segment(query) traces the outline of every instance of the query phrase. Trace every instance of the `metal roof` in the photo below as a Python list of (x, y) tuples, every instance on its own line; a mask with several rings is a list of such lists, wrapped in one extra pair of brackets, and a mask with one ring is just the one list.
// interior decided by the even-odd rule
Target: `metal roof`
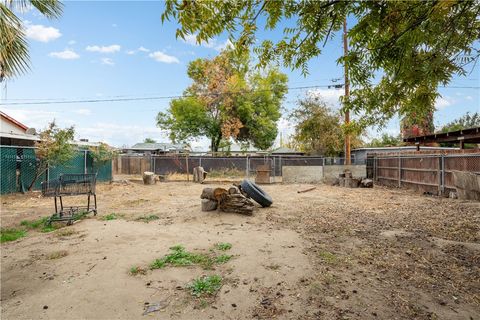
[(182, 144), (161, 143), (137, 143), (131, 147), (125, 149), (134, 150), (154, 151), (157, 150), (169, 151), (172, 150), (185, 150), (186, 146)]
[(456, 131), (452, 131), (444, 133), (437, 133), (428, 135), (412, 137), (404, 138), (403, 141), (406, 142), (427, 143), (436, 142), (438, 143), (443, 142), (458, 142), (462, 141), (465, 143), (480, 143), (480, 127), (475, 127)]

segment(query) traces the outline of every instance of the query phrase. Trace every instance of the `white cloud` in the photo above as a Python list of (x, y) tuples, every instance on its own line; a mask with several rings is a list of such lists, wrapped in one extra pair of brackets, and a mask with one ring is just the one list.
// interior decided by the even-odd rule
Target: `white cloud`
[(57, 52), (53, 52), (49, 53), (49, 56), (52, 57), (61, 59), (68, 60), (78, 59), (80, 56), (74, 51), (70, 49), (66, 49), (63, 51)]
[(45, 128), (47, 124), (58, 117), (58, 113), (53, 111), (37, 110), (32, 108), (26, 109), (6, 108), (2, 107), (2, 110), (10, 116), (29, 127), (37, 129), (37, 132)]
[(121, 46), (119, 45), (113, 44), (115, 45), (105, 46), (98, 46), (96, 45), (92, 46), (88, 46), (87, 45), (86, 50), (91, 52), (108, 53), (113, 53), (121, 50)]
[(111, 26), (115, 28), (119, 25), (115, 24), (117, 23), (113, 23)]
[(150, 57), (159, 62), (168, 63), (178, 63), (180, 62), (176, 57), (168, 55), (160, 51), (156, 51), (154, 52), (149, 54), (149, 58)]
[(80, 115), (84, 115), (87, 116), (92, 114), (92, 113), (90, 109), (78, 109), (74, 111), (76, 113)]
[(101, 63), (105, 65), (114, 66), (115, 64), (113, 60), (109, 58), (102, 58), (101, 61)]
[(198, 44), (196, 39), (197, 35), (195, 34), (185, 35), (185, 39), (183, 39), (183, 42), (190, 45), (195, 46), (202, 46), (208, 48), (213, 49), (217, 51), (221, 51), (226, 48), (229, 47), (233, 47), (233, 43), (228, 39), (223, 42), (219, 42), (216, 38), (211, 39), (207, 42), (203, 42), (200, 44)]
[(342, 89), (322, 89), (318, 88), (318, 89), (309, 90), (307, 93), (307, 96), (312, 97), (318, 97), (320, 98), (327, 103), (327, 104), (335, 109), (339, 109), (341, 108), (340, 97), (344, 94), (344, 90)]
[(141, 46), (135, 50), (130, 50), (126, 51), (126, 54), (131, 55), (133, 55), (137, 53), (138, 52), (146, 52), (146, 53), (150, 52), (150, 49), (146, 48), (142, 46)]
[(465, 99), (469, 101), (473, 101), (473, 97), (469, 95), (464, 97), (466, 98)]
[(190, 34), (185, 36), (185, 39), (182, 39), (185, 43), (190, 45), (197, 46), (198, 44), (196, 40), (196, 35), (192, 34)]
[(71, 40), (67, 43), (70, 45), (72, 45), (76, 44), (76, 41), (75, 40)]
[(220, 43), (214, 47), (215, 50), (220, 51), (225, 50), (223, 49), (229, 48), (229, 49), (233, 48), (233, 44), (228, 38), (225, 42), (221, 43)]
[(59, 30), (53, 27), (48, 27), (41, 25), (34, 25), (27, 21), (25, 23), (25, 33), (27, 38), (38, 41), (47, 43), (58, 38), (62, 35)]
[(446, 108), (450, 106), (454, 103), (454, 100), (452, 98), (445, 96), (447, 97), (437, 97), (437, 99), (435, 101), (435, 107), (437, 110), (441, 110)]

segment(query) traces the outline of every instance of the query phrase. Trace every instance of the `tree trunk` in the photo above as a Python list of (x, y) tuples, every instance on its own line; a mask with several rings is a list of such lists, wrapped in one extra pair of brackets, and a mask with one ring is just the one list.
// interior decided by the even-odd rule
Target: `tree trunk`
[(32, 181), (27, 190), (30, 191), (31, 191), (35, 183), (41, 175), (47, 171), (48, 167), (40, 171), (36, 170), (36, 173), (33, 180)]
[(156, 180), (155, 179), (155, 174), (152, 172), (145, 171), (142, 176), (144, 184), (147, 185), (151, 185), (155, 184)]

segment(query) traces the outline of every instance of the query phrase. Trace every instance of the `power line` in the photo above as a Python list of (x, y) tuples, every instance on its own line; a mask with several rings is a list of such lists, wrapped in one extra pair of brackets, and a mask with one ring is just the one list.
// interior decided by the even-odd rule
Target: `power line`
[[(0, 105), (6, 106), (25, 105), (40, 105), (63, 104), (86, 103), (116, 102), (140, 101), (172, 99), (193, 96), (195, 95), (172, 95), (168, 96), (137, 97), (131, 96), (113, 96), (112, 98), (104, 99), (75, 99), (71, 100), (49, 99), (17, 99), (19, 100), (11, 99), (6, 101), (27, 101), (25, 102), (2, 102)], [(289, 90), (299, 90), (319, 88), (328, 88), (337, 89), (341, 88), (342, 84), (331, 84), (329, 85), (323, 85), (301, 86), (286, 88)], [(442, 88), (449, 89), (480, 89), (480, 86), (441, 86)], [(245, 94), (250, 92), (237, 92), (221, 93), (224, 94)], [(258, 90), (254, 92), (267, 92), (274, 91), (274, 89), (267, 89), (263, 90)], [(213, 94), (205, 94), (202, 96), (217, 96), (222, 94), (211, 93)], [(40, 101), (34, 101), (36, 100), (42, 100)]]

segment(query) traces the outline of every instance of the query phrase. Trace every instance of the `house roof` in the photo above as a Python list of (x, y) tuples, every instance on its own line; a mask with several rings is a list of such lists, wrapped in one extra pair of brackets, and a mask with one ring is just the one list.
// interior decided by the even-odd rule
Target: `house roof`
[(272, 154), (303, 154), (303, 152), (295, 150), (290, 148), (284, 147), (280, 147), (273, 151)]
[(458, 142), (462, 141), (465, 143), (480, 143), (480, 127), (471, 128), (465, 129), (443, 133), (438, 133), (421, 136), (412, 137), (404, 138), (403, 141), (405, 142), (426, 143), (430, 143), (434, 142), (438, 143), (445, 142)]
[(13, 139), (24, 140), (36, 141), (40, 141), (40, 140), (39, 136), (35, 135), (27, 134), (14, 133), (4, 132), (0, 132), (0, 137)]
[(166, 151), (177, 150), (185, 150), (186, 146), (182, 144), (161, 143), (137, 143), (131, 147), (126, 149), (135, 150), (151, 151), (160, 150)]
[[(415, 146), (390, 146), (388, 147), (368, 147), (358, 148), (352, 149), (352, 152), (357, 151), (384, 151), (405, 150), (412, 150), (418, 148)], [(421, 149), (424, 150), (457, 150), (460, 148), (444, 147), (436, 147), (422, 146)]]
[(11, 117), (2, 111), (0, 111), (0, 116), (5, 119), (5, 120), (10, 122), (20, 128), (25, 131), (29, 128), (28, 127), (15, 119)]

